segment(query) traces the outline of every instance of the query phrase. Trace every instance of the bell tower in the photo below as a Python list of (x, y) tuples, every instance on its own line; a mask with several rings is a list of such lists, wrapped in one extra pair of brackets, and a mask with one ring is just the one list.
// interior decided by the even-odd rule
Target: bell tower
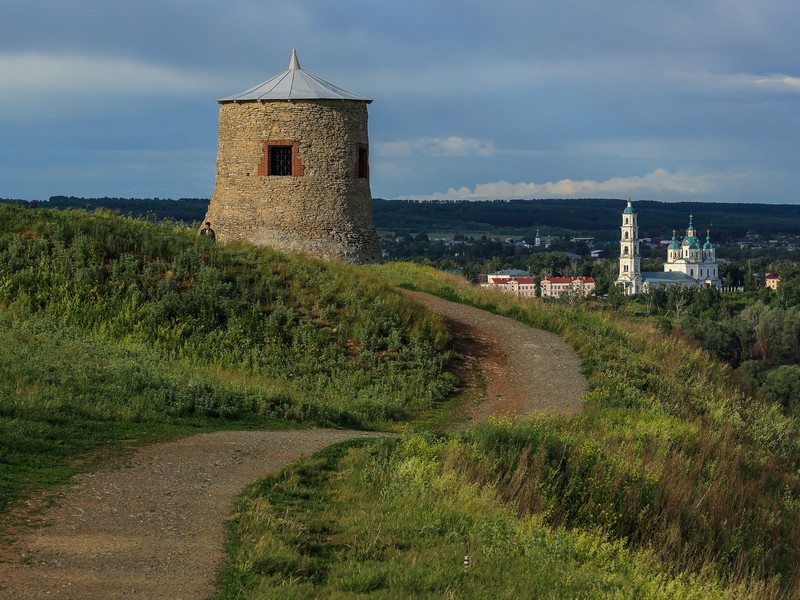
[(616, 284), (622, 286), (626, 295), (634, 295), (642, 292), (642, 280), (640, 262), (638, 227), (637, 215), (634, 211), (630, 197), (622, 214), (619, 268), (619, 274)]

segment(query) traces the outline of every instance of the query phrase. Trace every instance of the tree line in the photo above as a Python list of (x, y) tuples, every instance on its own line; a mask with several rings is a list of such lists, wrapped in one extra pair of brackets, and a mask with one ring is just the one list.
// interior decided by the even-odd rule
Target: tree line
[[(543, 235), (585, 234), (595, 236), (599, 241), (618, 239), (620, 213), (626, 202), (621, 199), (539, 199), (535, 200), (427, 202), (375, 198), (372, 203), (374, 224), (381, 229), (404, 229), (418, 233), (436, 231), (462, 232), (466, 231), (505, 232), (516, 237), (532, 237), (538, 228)], [(674, 228), (680, 231), (686, 227), (690, 214), (695, 216), (695, 226), (702, 230), (711, 228), (714, 242), (741, 239), (750, 231), (767, 238), (779, 235), (800, 235), (800, 204), (734, 204), (691, 202), (672, 203), (644, 200), (634, 203), (640, 215), (640, 237), (669, 236)], [(196, 223), (203, 218), (209, 202), (206, 198), (182, 198), (178, 199), (101, 197), (97, 198), (57, 195), (39, 204), (55, 208), (79, 208), (93, 210), (101, 206), (135, 216), (151, 215), (157, 218)], [(22, 202), (17, 200), (1, 200), (5, 202)]]

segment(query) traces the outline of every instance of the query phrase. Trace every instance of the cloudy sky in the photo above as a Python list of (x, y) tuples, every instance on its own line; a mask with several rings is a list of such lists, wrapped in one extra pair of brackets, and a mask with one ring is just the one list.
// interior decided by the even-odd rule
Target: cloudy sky
[(385, 3), (372, 0), (227, 0), (27, 0), (4, 3), (0, 25), (0, 198), (44, 199), (52, 195), (147, 197), (210, 197), (214, 185), (218, 99), (245, 89), (286, 69), (294, 47), (302, 67), (344, 88), (374, 98), (370, 108), (371, 180), (373, 196), (388, 198), (453, 198), (632, 197), (636, 199), (800, 203), (800, 4), (795, 0), (412, 0)]

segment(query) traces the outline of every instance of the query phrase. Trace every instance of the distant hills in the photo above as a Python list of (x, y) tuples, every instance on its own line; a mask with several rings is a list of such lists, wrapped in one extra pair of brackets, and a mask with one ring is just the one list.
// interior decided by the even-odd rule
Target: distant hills
[[(378, 198), (373, 200), (373, 218), (377, 228), (390, 231), (437, 232), (479, 232), (517, 237), (532, 237), (538, 229), (542, 235), (583, 235), (612, 240), (618, 238), (620, 213), (625, 206), (624, 199), (553, 199), (496, 201), (425, 201), (389, 200)], [(643, 200), (634, 203), (639, 219), (641, 237), (669, 236), (674, 228), (680, 233), (688, 225), (689, 215), (693, 215), (695, 227), (701, 232), (711, 227), (713, 240), (717, 242), (741, 239), (749, 232), (768, 238), (783, 235), (800, 235), (800, 205), (792, 205), (685, 202), (671, 203)], [(200, 223), (210, 200), (202, 198), (161, 199), (157, 198), (87, 198), (71, 196), (52, 196), (43, 206), (62, 209), (73, 208), (92, 210), (101, 207), (136, 216)], [(23, 203), (15, 200), (2, 200), (6, 202)]]
[[(475, 202), (421, 202), (375, 199), (373, 203), (374, 219), (377, 227), (405, 228), (412, 230), (436, 231), (461, 228), (474, 231), (485, 230), (531, 236), (538, 227), (542, 234), (562, 235), (566, 233), (591, 235), (599, 239), (618, 239), (621, 214), (627, 201), (619, 199), (554, 199)], [(639, 216), (640, 237), (669, 236), (673, 230), (684, 231), (692, 214), (694, 218), (694, 224), (701, 232), (708, 228), (712, 228), (712, 237), (716, 242), (742, 238), (749, 231), (764, 237), (779, 235), (800, 235), (800, 205), (732, 204), (691, 202), (669, 203), (650, 201), (638, 201), (633, 204)]]

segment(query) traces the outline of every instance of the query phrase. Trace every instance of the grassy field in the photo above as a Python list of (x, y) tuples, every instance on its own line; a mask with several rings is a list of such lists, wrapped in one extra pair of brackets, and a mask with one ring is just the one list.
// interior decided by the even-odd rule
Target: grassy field
[[(702, 350), (663, 334), (653, 326), (596, 309), (497, 296), (463, 285), (460, 281), (418, 266), (393, 264), (374, 268), (390, 281), (484, 308), (560, 334), (576, 348), (591, 386), (582, 414), (567, 418), (489, 422), (451, 436), (413, 435), (347, 453), (321, 470), (324, 484), (303, 481), (303, 466), (288, 471), (248, 492), (236, 516), (230, 568), (225, 578), (227, 597), (254, 597), (273, 586), (287, 586), (293, 593), (335, 597), (369, 586), (386, 597), (417, 595), (468, 597), (497, 577), (501, 597), (513, 597), (534, 579), (526, 570), (544, 569), (542, 597), (721, 597), (780, 598), (798, 596), (797, 550), (800, 546), (800, 494), (798, 425), (771, 404), (753, 402), (730, 384), (730, 371)], [(565, 565), (576, 559), (586, 578), (566, 576), (548, 557), (550, 540), (564, 551)], [(331, 499), (318, 509), (302, 502), (318, 484), (331, 489)], [(462, 553), (477, 557), (475, 570), (465, 574), (458, 569)], [(356, 499), (350, 487), (364, 489), (364, 499)], [(346, 510), (334, 510), (339, 499), (344, 499)], [(299, 502), (288, 514), (284, 502)]]
[(442, 465), (442, 457), (459, 450), (458, 440), (413, 433), (398, 441), (355, 442), (332, 447), (250, 488), (240, 500), (235, 514), (237, 538), (229, 549), (232, 557), (217, 598), (354, 598), (366, 594), (375, 598), (626, 598), (716, 599), (732, 597), (712, 576), (673, 573), (651, 553), (628, 550), (621, 541), (611, 541), (599, 531), (549, 527), (540, 515), (531, 514), (521, 517), (490, 488), (473, 486)]
[(210, 429), (314, 424), (363, 428), (388, 428), (431, 412), (454, 389), (455, 379), (446, 372), (449, 338), (440, 322), (371, 273), (353, 267), (325, 264), (246, 246), (215, 245), (178, 226), (158, 225), (104, 213), (40, 210), (0, 205), (0, 434), (0, 510), (26, 493), (65, 478), (74, 471), (75, 459), (98, 447), (109, 453), (124, 440), (151, 439)]
[(0, 205), (0, 509), (16, 505), (30, 492), (63, 480), (92, 459), (123, 451), (132, 444), (208, 429), (318, 425), (394, 429), (432, 414), (457, 386), (446, 370), (451, 351), (449, 336), (439, 320), (400, 294), (395, 286), (411, 287), (490, 310), (560, 335), (576, 348), (591, 386), (583, 413), (565, 419), (489, 422), (457, 434), (437, 435), (409, 432), (397, 439), (335, 447), (253, 487), (242, 499), (232, 520), (231, 559), (224, 576), (222, 597), (267, 597), (279, 588), (281, 597), (349, 597), (366, 592), (385, 597), (454, 597), (519, 596), (608, 598), (800, 597), (800, 439), (797, 422), (773, 405), (748, 399), (730, 384), (730, 371), (706, 353), (647, 324), (579, 304), (542, 303), (492, 295), (426, 268), (400, 264), (361, 268), (325, 264), (242, 245), (215, 245), (177, 226), (151, 224), (105, 213), (59, 212)]

